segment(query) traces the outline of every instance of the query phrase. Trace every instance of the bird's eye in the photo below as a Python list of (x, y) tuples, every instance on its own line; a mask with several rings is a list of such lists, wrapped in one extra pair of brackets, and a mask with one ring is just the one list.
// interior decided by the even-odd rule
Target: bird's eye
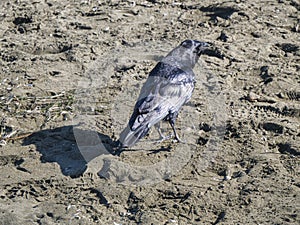
[(186, 40), (182, 42), (181, 45), (182, 46), (186, 48), (191, 48), (193, 46), (193, 42), (190, 40)]

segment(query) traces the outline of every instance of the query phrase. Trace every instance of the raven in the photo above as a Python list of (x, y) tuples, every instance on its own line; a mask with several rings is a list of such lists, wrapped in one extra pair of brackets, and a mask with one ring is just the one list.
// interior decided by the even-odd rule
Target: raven
[[(175, 128), (175, 121), (182, 106), (190, 100), (194, 87), (195, 81), (193, 69), (201, 54), (209, 47), (208, 43), (195, 40), (185, 40), (158, 63), (150, 73), (142, 88), (138, 99), (135, 105), (134, 110), (129, 120), (127, 127), (121, 132), (119, 140), (121, 147), (129, 147), (133, 145), (146, 135), (151, 127), (158, 124), (161, 120), (165, 120), (169, 122), (173, 130), (176, 141), (180, 141)], [(159, 128), (158, 130), (159, 134), (163, 137)]]

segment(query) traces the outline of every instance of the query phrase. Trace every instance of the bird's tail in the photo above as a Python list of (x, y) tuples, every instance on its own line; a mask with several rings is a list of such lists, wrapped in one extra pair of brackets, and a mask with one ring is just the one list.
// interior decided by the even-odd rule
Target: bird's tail
[(149, 124), (144, 124), (133, 130), (131, 129), (129, 125), (121, 132), (120, 136), (119, 141), (122, 147), (131, 147), (148, 133), (150, 128), (148, 125)]

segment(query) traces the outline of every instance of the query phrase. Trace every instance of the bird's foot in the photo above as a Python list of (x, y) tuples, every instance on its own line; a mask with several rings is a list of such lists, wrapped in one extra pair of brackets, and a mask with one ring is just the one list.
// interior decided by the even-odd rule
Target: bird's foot
[(173, 140), (174, 143), (185, 143), (187, 142), (181, 139), (176, 135), (174, 139)]
[(169, 139), (173, 136), (171, 133), (170, 135), (164, 136), (165, 135), (160, 135), (160, 138), (158, 140), (154, 141), (154, 143), (159, 144), (164, 141)]
[[(163, 142), (164, 141), (171, 139), (174, 135), (171, 134), (167, 136), (161, 136), (160, 139), (159, 139), (153, 142), (156, 144), (159, 144)], [(188, 143), (184, 140), (183, 140), (177, 136), (175, 136), (172, 141), (174, 143)]]

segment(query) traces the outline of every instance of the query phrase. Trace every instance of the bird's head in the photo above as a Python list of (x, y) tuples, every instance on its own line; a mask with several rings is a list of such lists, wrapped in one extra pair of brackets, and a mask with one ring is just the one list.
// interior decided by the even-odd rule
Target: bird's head
[(192, 53), (197, 55), (200, 56), (202, 52), (206, 50), (209, 46), (210, 48), (210, 44), (206, 43), (207, 42), (202, 42), (195, 40), (185, 40), (179, 45), (186, 51), (191, 51)]
[(201, 54), (210, 46), (208, 43), (195, 40), (184, 40), (179, 46), (174, 49), (166, 56), (164, 61), (173, 61), (171, 62), (178, 64), (176, 65), (182, 68), (193, 68), (197, 62)]

